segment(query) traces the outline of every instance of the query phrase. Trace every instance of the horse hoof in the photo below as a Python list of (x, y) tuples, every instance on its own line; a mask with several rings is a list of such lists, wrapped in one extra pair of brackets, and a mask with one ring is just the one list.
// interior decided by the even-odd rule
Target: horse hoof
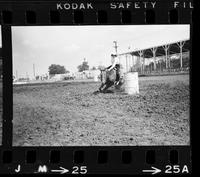
[(100, 91), (96, 91), (92, 93), (95, 94), (95, 95), (99, 93), (100, 93)]

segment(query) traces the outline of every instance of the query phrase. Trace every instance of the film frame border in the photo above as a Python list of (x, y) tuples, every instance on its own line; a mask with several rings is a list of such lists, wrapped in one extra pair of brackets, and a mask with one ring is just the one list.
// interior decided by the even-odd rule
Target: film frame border
[[(48, 164), (48, 167), (55, 167), (55, 164), (59, 164), (65, 166), (75, 164), (79, 165), (82, 164), (91, 168), (88, 172), (92, 174), (117, 174), (141, 174), (141, 169), (151, 167), (148, 165), (154, 165), (158, 168), (163, 168), (166, 163), (183, 165), (188, 162), (188, 168), (191, 169), (191, 150), (192, 144), (189, 146), (113, 146), (73, 147), (74, 146), (66, 147), (13, 147), (12, 144), (12, 123), (12, 88), (12, 49), (11, 26), (41, 26), (50, 25), (54, 26), (59, 25), (131, 25), (145, 24), (147, 25), (154, 24), (190, 24), (190, 58), (192, 58), (193, 21), (193, 14), (191, 9), (180, 9), (173, 11), (175, 9), (170, 9), (163, 6), (161, 8), (155, 9), (156, 13), (165, 9), (166, 14), (162, 19), (158, 19), (158, 15), (155, 15), (156, 19), (153, 23), (150, 23), (145, 20), (145, 14), (149, 13), (148, 9), (140, 9), (136, 16), (141, 13), (143, 18), (133, 18), (128, 15), (129, 21), (124, 23), (123, 18), (123, 14), (129, 14), (130, 10), (117, 10), (113, 13), (106, 8), (101, 8), (95, 12), (96, 16), (92, 19), (92, 23), (88, 23), (91, 16), (85, 15), (85, 10), (83, 13), (84, 17), (90, 17), (85, 22), (77, 23), (74, 20), (74, 14), (78, 11), (71, 10), (67, 12), (71, 14), (72, 18), (63, 20), (65, 16), (66, 11), (57, 13), (57, 11), (50, 6), (50, 7), (45, 6), (45, 1), (42, 8), (35, 5), (33, 10), (30, 2), (24, 5), (17, 10), (9, 5), (4, 2), (3, 7), (0, 11), (2, 34), (2, 48), (3, 68), (7, 68), (3, 70), (3, 93), (7, 95), (7, 97), (3, 96), (3, 133), (2, 144), (0, 152), (1, 153), (0, 166), (4, 167), (2, 170), (3, 173), (10, 173), (8, 169), (12, 166), (16, 167), (17, 164), (22, 164), (26, 170), (23, 171), (26, 173), (32, 173), (34, 167), (36, 168), (42, 164)], [(98, 16), (99, 12), (104, 12), (102, 13), (109, 18), (105, 21), (107, 22), (99, 23)], [(169, 19), (170, 11), (173, 13), (178, 14), (178, 21), (172, 23)], [(56, 156), (62, 157), (55, 163), (51, 163), (51, 151), (55, 152)], [(52, 22), (51, 15), (46, 14), (57, 14), (57, 22)], [(27, 23), (27, 11), (30, 13), (30, 19), (34, 19), (32, 23)], [(99, 151), (103, 158), (102, 163), (99, 163)], [(15, 15), (24, 8), (29, 10), (24, 11), (17, 16)], [(127, 162), (122, 159), (125, 157), (130, 157)], [(29, 159), (35, 156), (35, 160), (31, 161)], [(163, 1), (163, 5), (168, 4), (167, 1)], [(5, 24), (5, 19), (10, 18), (13, 20), (7, 20)], [(191, 72), (190, 74), (190, 88), (191, 86)], [(189, 154), (186, 158), (183, 154)], [(190, 62), (190, 67), (192, 68), (192, 62)], [(148, 156), (150, 156), (150, 160), (148, 163)], [(106, 1), (101, 1), (101, 5)], [(135, 16), (131, 10), (131, 15)], [(191, 129), (190, 131), (190, 140), (191, 138)], [(82, 158), (82, 162), (78, 161)], [(25, 156), (29, 153), (28, 157)], [(44, 12), (43, 9), (47, 9)], [(63, 157), (69, 157), (64, 159)], [(167, 160), (164, 163), (163, 160)], [(107, 169), (113, 169), (110, 171)], [(36, 20), (40, 19), (39, 22)]]
[[(181, 4), (180, 7), (174, 8), (173, 5), (174, 0), (151, 0), (147, 2), (155, 2), (157, 3), (155, 7), (146, 7), (142, 6), (138, 8), (125, 8), (126, 4), (132, 2), (139, 2), (135, 0), (90, 0), (83, 0), (80, 2), (77, 0), (72, 0), (66, 2), (71, 4), (74, 3), (78, 4), (83, 3), (88, 3), (88, 2), (93, 4), (93, 9), (64, 9), (64, 5), (66, 1), (58, 1), (51, 0), (45, 1), (36, 0), (28, 2), (22, 1), (19, 5), (19, 1), (11, 1), (10, 3), (0, 2), (1, 6), (0, 20), (1, 24), (8, 25), (29, 25), (27, 26), (36, 25), (119, 25), (128, 24), (132, 25), (143, 24), (188, 24), (193, 22), (193, 5), (189, 4), (194, 2), (191, 0), (187, 1), (185, 8), (180, 8), (184, 5), (182, 3), (186, 1), (182, 0), (176, 1)], [(112, 9), (110, 3), (117, 3), (119, 8)], [(119, 3), (124, 3), (124, 8), (119, 7)], [(78, 19), (76, 20), (77, 15), (81, 16), (82, 20)], [(102, 18), (102, 22), (98, 21)]]

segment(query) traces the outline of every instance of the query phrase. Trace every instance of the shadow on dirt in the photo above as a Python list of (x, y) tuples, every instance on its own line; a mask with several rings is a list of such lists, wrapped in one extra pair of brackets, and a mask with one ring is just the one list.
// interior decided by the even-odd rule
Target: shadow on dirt
[(93, 92), (94, 95), (96, 95), (100, 93), (107, 94), (114, 93), (116, 92), (109, 90), (107, 90), (102, 92), (98, 91)]

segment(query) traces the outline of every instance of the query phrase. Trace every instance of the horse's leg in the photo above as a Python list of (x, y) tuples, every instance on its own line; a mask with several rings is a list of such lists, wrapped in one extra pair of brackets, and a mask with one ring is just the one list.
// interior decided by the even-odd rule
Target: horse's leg
[(114, 84), (113, 82), (109, 82), (105, 85), (107, 86), (102, 90), (104, 92)]
[(103, 82), (99, 88), (100, 93), (101, 92), (103, 87), (104, 87), (105, 84)]

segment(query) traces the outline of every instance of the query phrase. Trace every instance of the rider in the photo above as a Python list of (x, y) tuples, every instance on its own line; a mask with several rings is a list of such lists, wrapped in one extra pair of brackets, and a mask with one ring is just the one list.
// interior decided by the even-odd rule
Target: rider
[(113, 69), (117, 70), (116, 71), (116, 80), (115, 82), (116, 86), (119, 82), (120, 76), (120, 71), (119, 73), (120, 67), (119, 58), (115, 55), (111, 54), (111, 62), (112, 64), (106, 68), (107, 71), (111, 71)]

